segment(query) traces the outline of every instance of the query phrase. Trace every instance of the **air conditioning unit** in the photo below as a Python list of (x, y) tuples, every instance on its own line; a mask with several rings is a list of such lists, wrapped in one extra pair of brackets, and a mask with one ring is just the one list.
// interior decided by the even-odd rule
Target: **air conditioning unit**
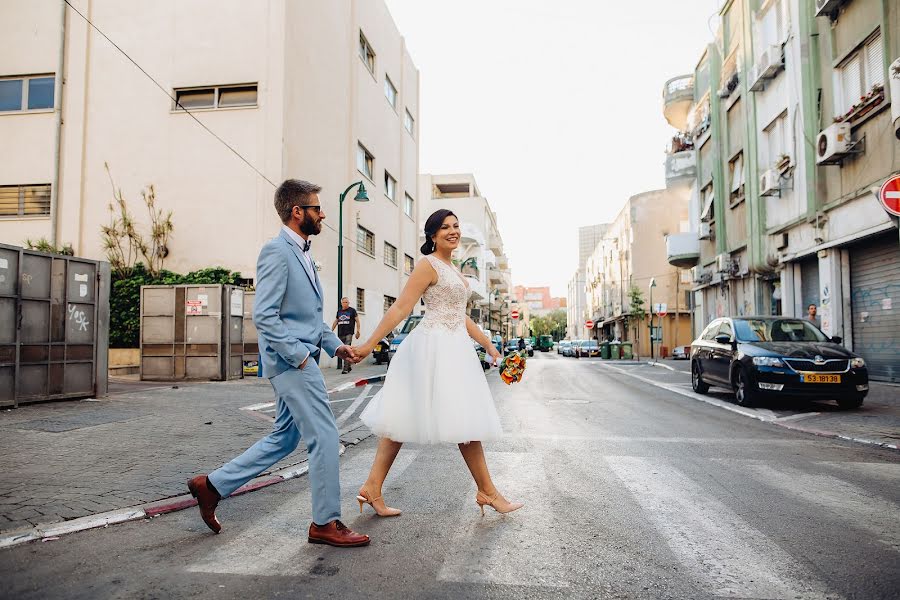
[(680, 284), (689, 284), (695, 281), (693, 270), (695, 268), (691, 268), (693, 269), (680, 271)]
[(822, 16), (829, 16), (836, 11), (836, 10), (843, 2), (843, 0), (815, 0), (815, 13), (817, 17)]
[(768, 169), (761, 174), (760, 181), (760, 195), (765, 196), (776, 195), (780, 194), (780, 175), (776, 169)]
[(707, 240), (712, 237), (712, 233), (710, 223), (702, 222), (699, 227), (698, 239), (703, 240)]
[(777, 44), (769, 47), (762, 54), (758, 63), (758, 73), (760, 77), (767, 78), (773, 78), (784, 65), (782, 46)]
[(699, 266), (693, 266), (689, 271), (692, 282), (698, 282), (701, 280), (702, 272), (702, 268)]
[(776, 236), (777, 244), (777, 249), (781, 250), (788, 247), (789, 243), (789, 233), (781, 233)]
[(755, 64), (750, 67), (748, 77), (748, 82), (750, 83), (749, 90), (755, 92), (761, 91), (765, 89), (765, 80), (760, 74), (758, 65)]
[(849, 123), (835, 123), (830, 126), (818, 134), (816, 145), (817, 154), (816, 159), (817, 164), (838, 164), (840, 160), (851, 152), (853, 144), (852, 140), (851, 127)]
[(733, 269), (733, 263), (729, 254), (724, 253), (717, 255), (716, 260), (716, 265), (718, 273), (730, 273)]

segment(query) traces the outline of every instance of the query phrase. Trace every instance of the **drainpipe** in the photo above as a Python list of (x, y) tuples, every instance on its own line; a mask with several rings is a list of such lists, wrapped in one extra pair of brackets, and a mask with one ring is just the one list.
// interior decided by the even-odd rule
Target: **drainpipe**
[(66, 3), (61, 0), (59, 51), (57, 71), (54, 80), (54, 98), (55, 110), (54, 149), (53, 172), (51, 185), (50, 206), (50, 242), (55, 247), (58, 242), (58, 207), (60, 171), (61, 139), (63, 91), (63, 83), (65, 60), (66, 23)]

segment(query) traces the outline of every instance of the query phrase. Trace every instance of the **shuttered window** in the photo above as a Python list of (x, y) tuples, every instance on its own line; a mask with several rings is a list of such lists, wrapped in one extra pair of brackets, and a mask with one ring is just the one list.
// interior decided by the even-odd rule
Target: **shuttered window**
[(879, 33), (870, 38), (859, 50), (845, 60), (835, 71), (835, 104), (837, 116), (845, 115), (877, 86), (884, 86), (885, 80), (883, 38)]
[(876, 85), (884, 85), (884, 57), (882, 39), (880, 33), (866, 44), (865, 92), (868, 93)]

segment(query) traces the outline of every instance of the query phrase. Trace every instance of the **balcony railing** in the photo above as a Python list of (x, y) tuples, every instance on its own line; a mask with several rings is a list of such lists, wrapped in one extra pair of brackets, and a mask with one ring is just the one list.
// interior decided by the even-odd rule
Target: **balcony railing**
[(671, 153), (666, 156), (665, 169), (666, 183), (674, 182), (685, 179), (691, 179), (696, 177), (696, 154), (694, 150), (684, 150), (679, 152)]
[(670, 79), (664, 86), (663, 94), (664, 106), (664, 115), (668, 123), (680, 131), (685, 129), (687, 122), (687, 116), (694, 98), (694, 80), (693, 75), (683, 75)]
[(698, 263), (700, 256), (700, 246), (698, 236), (696, 232), (672, 234), (666, 237), (666, 246), (667, 260), (669, 264), (679, 268), (689, 268), (694, 266)]

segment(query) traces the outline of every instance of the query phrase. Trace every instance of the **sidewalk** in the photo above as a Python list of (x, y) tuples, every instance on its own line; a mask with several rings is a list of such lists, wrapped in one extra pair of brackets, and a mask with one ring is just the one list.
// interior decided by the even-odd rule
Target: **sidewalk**
[[(862, 407), (851, 410), (841, 410), (833, 401), (811, 402), (796, 400), (786, 400), (782, 402), (766, 401), (757, 409), (746, 409), (760, 415), (765, 420), (800, 431), (814, 434), (866, 442), (897, 449), (900, 444), (900, 385), (870, 381), (870, 390)], [(665, 382), (690, 383), (690, 361), (664, 359), (653, 363), (644, 363), (657, 368), (657, 378)], [(734, 398), (723, 388), (713, 387), (709, 393), (710, 397), (730, 401)], [(616, 361), (607, 361), (614, 365)]]
[[(271, 431), (271, 423), (255, 417), (241, 407), (274, 402), (273, 390), (266, 379), (250, 378), (229, 382), (163, 384), (137, 381), (133, 376), (110, 381), (110, 396), (105, 399), (34, 404), (0, 412), (0, 451), (4, 466), (0, 475), (0, 538), (32, 528), (185, 495), (188, 477), (214, 469)], [(386, 365), (375, 366), (369, 358), (346, 375), (333, 368), (324, 368), (327, 389), (352, 387), (353, 381), (385, 373)], [(297, 450), (274, 467), (280, 469), (306, 462), (306, 450)], [(362, 436), (354, 435), (344, 443), (354, 443)], [(357, 394), (353, 389), (342, 393)]]

